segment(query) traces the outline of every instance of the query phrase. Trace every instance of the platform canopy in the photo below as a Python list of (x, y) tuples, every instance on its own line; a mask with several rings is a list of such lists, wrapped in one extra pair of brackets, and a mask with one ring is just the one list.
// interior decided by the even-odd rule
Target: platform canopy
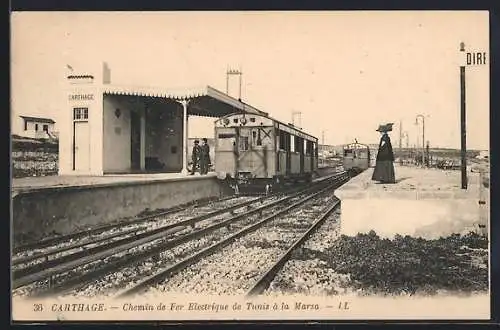
[(257, 109), (226, 94), (210, 86), (206, 86), (194, 88), (174, 89), (169, 89), (154, 87), (127, 87), (110, 85), (104, 87), (103, 93), (111, 95), (124, 95), (131, 96), (150, 97), (168, 99), (175, 101), (189, 101), (188, 106), (188, 115), (208, 117), (222, 117), (229, 114), (237, 112), (253, 113), (267, 116), (268, 114)]

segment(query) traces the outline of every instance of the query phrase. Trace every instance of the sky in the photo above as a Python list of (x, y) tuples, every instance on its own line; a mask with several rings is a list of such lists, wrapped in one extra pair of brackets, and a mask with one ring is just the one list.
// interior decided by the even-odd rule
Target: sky
[[(362, 143), (378, 143), (379, 135), (375, 130), (381, 123), (394, 122), (394, 130), (391, 134), (394, 146), (399, 144), (399, 122), (408, 136), (408, 145), (422, 144), (422, 122), (415, 126), (417, 114), (425, 115), (425, 138), (432, 147), (460, 148), (460, 91), (459, 68), (461, 61), (459, 45), (463, 40), (467, 51), (489, 52), (489, 29), (488, 12), (472, 11), (443, 12), (421, 11), (378, 12), (374, 11), (295, 12), (14, 12), (11, 17), (11, 117), (22, 115), (52, 117), (58, 126), (66, 110), (64, 89), (66, 85), (67, 65), (82, 73), (102, 65), (105, 60), (111, 68), (111, 84), (165, 87), (170, 88), (209, 85), (225, 93), (227, 67), (239, 68), (243, 71), (242, 100), (284, 122), (292, 122), (292, 112), (301, 112), (300, 126), (327, 144), (335, 145), (352, 142), (355, 138)], [(467, 146), (471, 149), (489, 149), (489, 59), (487, 65), (466, 67), (467, 131)], [(190, 136), (213, 136), (213, 119), (190, 120)], [(238, 81), (235, 76), (230, 82), (230, 95), (238, 97)]]

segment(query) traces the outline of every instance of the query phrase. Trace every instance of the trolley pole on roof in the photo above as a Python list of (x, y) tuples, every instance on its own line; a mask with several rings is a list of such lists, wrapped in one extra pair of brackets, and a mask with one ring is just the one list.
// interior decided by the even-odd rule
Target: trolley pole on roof
[[(301, 129), (302, 128), (301, 121), (301, 116), (302, 112), (298, 111), (293, 111), (292, 114), (292, 123), (295, 127), (296, 126)], [(295, 116), (298, 116), (299, 121), (298, 119), (299, 124), (297, 126), (295, 123)]]

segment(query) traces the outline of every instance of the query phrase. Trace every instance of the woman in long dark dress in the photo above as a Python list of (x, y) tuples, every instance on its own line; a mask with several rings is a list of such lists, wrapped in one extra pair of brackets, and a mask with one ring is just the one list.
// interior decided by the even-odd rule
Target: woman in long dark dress
[(387, 134), (387, 130), (382, 126), (377, 130), (382, 134), (376, 159), (376, 165), (372, 176), (372, 180), (377, 181), (381, 183), (395, 183), (395, 175), (393, 161), (394, 163), (394, 156), (390, 139), (389, 135)]

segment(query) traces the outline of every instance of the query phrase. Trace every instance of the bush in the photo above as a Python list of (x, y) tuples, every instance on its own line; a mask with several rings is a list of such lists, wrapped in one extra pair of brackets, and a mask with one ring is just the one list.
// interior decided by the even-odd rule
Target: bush
[(405, 293), (414, 294), (418, 292), (430, 294), (440, 290), (460, 291), (467, 292), (488, 290), (488, 272), (487, 267), (479, 267), (471, 260), (479, 256), (487, 264), (488, 250), (470, 250), (474, 249), (486, 249), (489, 245), (485, 238), (473, 233), (465, 236), (454, 235), (436, 240), (428, 240), (398, 235), (393, 240), (381, 239), (373, 232), (366, 234), (359, 234), (354, 237), (341, 236), (336, 244), (319, 256), (328, 263), (329, 267), (342, 274), (350, 274), (352, 281), (351, 285), (366, 292), (390, 294), (400, 294)]

